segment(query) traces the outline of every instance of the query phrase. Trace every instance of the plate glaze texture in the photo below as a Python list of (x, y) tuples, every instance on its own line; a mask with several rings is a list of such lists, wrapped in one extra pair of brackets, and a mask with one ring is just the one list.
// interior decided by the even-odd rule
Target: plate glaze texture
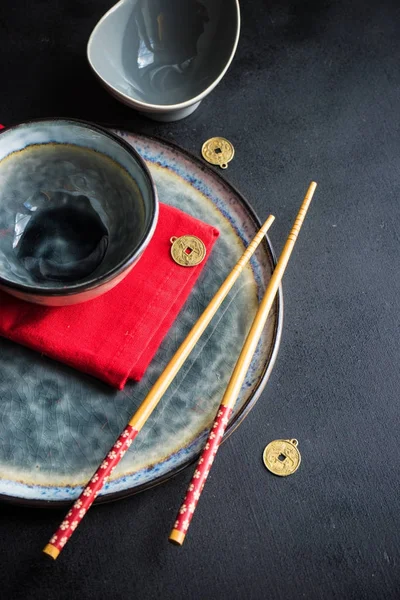
[[(244, 199), (212, 169), (190, 155), (162, 141), (118, 131), (119, 135), (134, 147), (146, 161), (157, 186), (160, 201), (170, 204), (218, 228), (220, 234), (207, 265), (188, 300), (141, 381), (128, 383), (123, 391), (115, 391), (103, 383), (6, 340), (0, 339), (0, 497), (12, 501), (53, 506), (76, 498), (173, 354), (259, 228), (259, 221)], [(156, 409), (96, 501), (111, 500), (160, 483), (195, 460), (202, 447), (261, 297), (270, 278), (274, 263), (272, 250), (267, 239), (261, 245)], [(247, 376), (226, 434), (232, 432), (255, 402), (267, 380), (278, 350), (282, 320), (282, 300), (280, 292), (269, 318)]]

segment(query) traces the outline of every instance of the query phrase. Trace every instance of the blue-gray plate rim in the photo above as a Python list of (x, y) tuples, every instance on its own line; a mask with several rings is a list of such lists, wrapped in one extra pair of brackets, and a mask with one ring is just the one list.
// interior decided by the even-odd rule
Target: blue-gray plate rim
[[(221, 185), (235, 197), (243, 208), (254, 230), (258, 230), (261, 224), (259, 218), (246, 199), (216, 170), (191, 153), (168, 141), (155, 137), (135, 134), (113, 127), (114, 131), (123, 138), (132, 137), (146, 144), (162, 148), (159, 153), (172, 152), (193, 164), (196, 170), (201, 172), (217, 185)], [(247, 399), (241, 408), (236, 412), (228, 425), (224, 438), (225, 441), (241, 423), (255, 405), (267, 383), (277, 356), (281, 337), (283, 318), (283, 300), (282, 289), (280, 288), (275, 304), (275, 318), (273, 326), (273, 334), (271, 347), (268, 356), (263, 356), (263, 363), (256, 384), (251, 390)], [(184, 469), (196, 460), (200, 450), (198, 446), (194, 452), (189, 452), (194, 443), (181, 447), (178, 453), (185, 449), (187, 450), (184, 461), (179, 464), (175, 465), (166, 472), (150, 480), (116, 491), (110, 490), (97, 498), (96, 503), (113, 501), (155, 486), (164, 482)], [(75, 486), (66, 498), (59, 499), (56, 494), (46, 493), (47, 498), (25, 497), (7, 493), (0, 493), (0, 499), (9, 502), (32, 506), (57, 508), (68, 505), (80, 493), (81, 487)], [(276, 259), (269, 239), (267, 235), (263, 242), (264, 250), (270, 258), (272, 265), (276, 265)], [(208, 430), (204, 430), (195, 440), (199, 446), (199, 438), (203, 439)], [(153, 465), (147, 465), (147, 469), (151, 469)], [(41, 489), (41, 484), (33, 486)], [(146, 161), (145, 153), (141, 154)], [(133, 451), (136, 444), (132, 444)]]

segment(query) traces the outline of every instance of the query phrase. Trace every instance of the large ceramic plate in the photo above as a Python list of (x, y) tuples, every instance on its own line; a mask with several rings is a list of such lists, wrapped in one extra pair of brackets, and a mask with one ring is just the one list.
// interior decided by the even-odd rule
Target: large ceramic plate
[[(56, 505), (76, 498), (165, 365), (259, 228), (259, 221), (245, 200), (213, 170), (187, 153), (162, 141), (118, 131), (121, 136), (135, 147), (146, 161), (155, 180), (161, 201), (175, 206), (217, 227), (221, 233), (200, 279), (141, 382), (128, 384), (123, 391), (116, 391), (96, 380), (6, 340), (0, 340), (0, 496), (9, 500), (33, 504)], [(166, 479), (192, 462), (199, 453), (224, 391), (261, 296), (270, 278), (274, 263), (272, 250), (267, 239), (260, 247), (173, 383), (98, 498), (98, 502), (109, 500), (149, 487)], [(239, 424), (258, 397), (271, 371), (279, 345), (282, 317), (282, 301), (280, 295), (270, 316), (227, 430), (227, 436)]]

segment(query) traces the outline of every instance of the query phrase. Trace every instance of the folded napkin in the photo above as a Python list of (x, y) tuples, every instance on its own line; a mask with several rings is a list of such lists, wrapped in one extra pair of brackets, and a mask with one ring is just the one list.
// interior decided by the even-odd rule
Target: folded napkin
[[(219, 233), (216, 229), (174, 208), (160, 204), (159, 220), (154, 235), (139, 261), (121, 283), (108, 292), (93, 300), (77, 305), (56, 308), (30, 304), (0, 291), (0, 335), (44, 354), (100, 379), (121, 390), (129, 378), (140, 380), (162, 341), (189, 295), (203, 268)], [(195, 235), (204, 242), (207, 252), (205, 259), (198, 266), (184, 267), (176, 264), (170, 255), (171, 237), (179, 237), (186, 234)]]

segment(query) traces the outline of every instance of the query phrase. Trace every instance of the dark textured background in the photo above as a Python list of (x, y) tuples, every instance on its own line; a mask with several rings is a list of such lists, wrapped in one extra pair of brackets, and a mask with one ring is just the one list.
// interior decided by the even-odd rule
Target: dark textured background
[[(269, 384), (251, 414), (220, 452), (184, 547), (179, 549), (168, 544), (167, 537), (191, 471), (184, 472), (163, 486), (123, 501), (93, 509), (56, 564), (41, 555), (41, 549), (64, 513), (0, 506), (0, 597), (7, 599), (124, 599), (128, 598), (251, 599), (400, 599), (399, 398), (399, 321), (400, 307), (399, 236), (400, 141), (399, 132), (400, 9), (398, 1), (246, 0), (242, 2), (243, 27), (237, 55), (226, 77), (192, 117), (175, 124), (159, 125), (139, 116), (107, 95), (93, 78), (85, 58), (86, 41), (94, 25), (112, 3), (105, 0), (2, 0), (0, 4), (0, 120), (8, 124), (31, 117), (68, 116), (113, 123), (171, 139), (197, 154), (205, 138), (220, 134), (233, 141), (237, 154), (226, 175), (248, 198), (261, 217), (271, 211), (278, 217), (270, 236), (279, 252), (311, 177), (320, 183), (284, 281), (285, 319), (281, 349)], [(260, 458), (266, 442), (279, 437), (298, 437), (304, 460), (296, 476), (281, 480), (266, 473)]]

